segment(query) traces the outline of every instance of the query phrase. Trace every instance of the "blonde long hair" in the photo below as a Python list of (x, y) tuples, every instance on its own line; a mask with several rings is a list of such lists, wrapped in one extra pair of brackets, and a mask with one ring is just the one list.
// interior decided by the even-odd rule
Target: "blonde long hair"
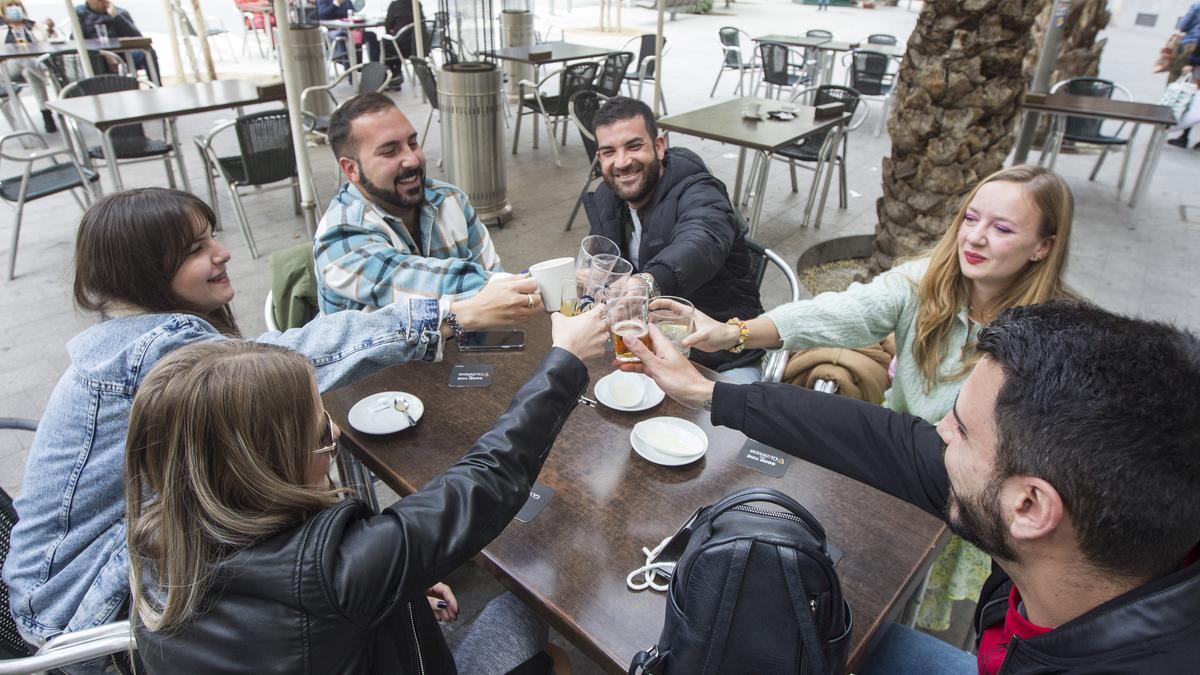
[(1077, 299), (1076, 295), (1065, 286), (1063, 278), (1067, 261), (1074, 202), (1069, 186), (1055, 173), (1034, 165), (1019, 165), (998, 171), (986, 177), (967, 195), (949, 227), (929, 255), (929, 266), (918, 286), (918, 310), (913, 351), (915, 360), (926, 381), (927, 388), (938, 382), (958, 379), (970, 372), (978, 358), (972, 341), (963, 349), (961, 369), (945, 376), (940, 375), (940, 368), (958, 312), (970, 302), (969, 286), (960, 266), (957, 243), (958, 232), (972, 201), (982, 186), (995, 181), (1004, 181), (1022, 185), (1026, 194), (1040, 214), (1039, 235), (1044, 238), (1053, 237), (1047, 257), (1037, 262), (1029, 262), (993, 307), (979, 308), (989, 320), (1010, 307), (1039, 303), (1058, 298)]
[(234, 553), (305, 521), (311, 514), (336, 502), (338, 493), (306, 486), (308, 473), (319, 439), (320, 401), (314, 400), (311, 367), (302, 356), (277, 346), (230, 340), (188, 345), (163, 358), (146, 377), (134, 400), (129, 423), (125, 475), (125, 486), (132, 611), (152, 631), (176, 629), (202, 608), (216, 564)]

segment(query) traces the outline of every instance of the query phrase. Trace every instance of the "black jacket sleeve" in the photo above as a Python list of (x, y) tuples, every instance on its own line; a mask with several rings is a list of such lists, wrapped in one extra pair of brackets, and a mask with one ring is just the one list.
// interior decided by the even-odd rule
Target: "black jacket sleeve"
[[(724, 265), (736, 238), (737, 225), (729, 199), (717, 180), (710, 175), (704, 175), (685, 188), (677, 203), (678, 210), (674, 223), (660, 224), (655, 221), (655, 231), (669, 231), (669, 242), (648, 261), (643, 258), (641, 269), (653, 275), (662, 295), (688, 296), (715, 277)], [(647, 236), (643, 233), (642, 241), (647, 242)], [(656, 220), (659, 214), (653, 214), (651, 218)]]
[(135, 24), (129, 12), (123, 9), (119, 9), (112, 22), (116, 31), (110, 31), (110, 36), (123, 38), (130, 37), (141, 37), (142, 34)]
[(711, 418), (713, 423), (739, 430), (755, 440), (864, 483), (912, 504), (938, 518), (944, 519), (949, 483), (943, 460), (943, 444), (934, 426), (917, 417), (892, 411), (873, 404), (790, 385), (762, 383), (747, 385), (718, 383), (714, 392)]
[(588, 382), (587, 369), (577, 357), (557, 347), (550, 352), (490, 431), (478, 440), (467, 455), (420, 490), (370, 518), (344, 523), (345, 531), (319, 535), (316, 541), (328, 541), (336, 550), (322, 557), (333, 603), (353, 623), (366, 627), (382, 619), (399, 603), (420, 593), (471, 557), (498, 536), (525, 503), (534, 482), (558, 434)]

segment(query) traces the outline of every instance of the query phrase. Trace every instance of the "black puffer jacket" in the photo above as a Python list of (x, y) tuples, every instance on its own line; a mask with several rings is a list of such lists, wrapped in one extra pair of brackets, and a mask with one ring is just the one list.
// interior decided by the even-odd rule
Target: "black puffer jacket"
[[(918, 418), (859, 401), (783, 384), (728, 385), (718, 383), (714, 392), (712, 422), (742, 431), (752, 438), (866, 484), (912, 504), (938, 518), (944, 517), (950, 484), (943, 460), (943, 444), (934, 426)], [(1054, 674), (1091, 675), (1194, 673), (1200, 667), (1200, 561), (1116, 597), (1043, 635), (1010, 641), (999, 675)], [(985, 583), (976, 612), (976, 627), (981, 630), (1004, 620), (1012, 581), (997, 565)]]
[(498, 536), (523, 505), (556, 436), (588, 383), (587, 368), (572, 354), (555, 348), (514, 398), (508, 410), (462, 460), (420, 490), (373, 517), (356, 502), (345, 502), (321, 511), (299, 527), (237, 553), (217, 569), (211, 606), (174, 633), (162, 635), (138, 629), (138, 652), (149, 673), (313, 673), (455, 674), (454, 663), (423, 592)]
[[(720, 322), (735, 317), (746, 319), (758, 316), (763, 310), (756, 281), (751, 270), (751, 259), (724, 184), (710, 173), (699, 156), (686, 148), (669, 148), (664, 155), (662, 174), (650, 200), (638, 213), (642, 226), (638, 271), (651, 274), (659, 286), (660, 294), (687, 298), (701, 311)], [(626, 222), (630, 220), (628, 206), (604, 183), (592, 194), (584, 197), (584, 205), (590, 224), (590, 234), (604, 236), (620, 244), (628, 258), (624, 235)], [(763, 352), (754, 350), (737, 358), (725, 352), (710, 354), (693, 350), (693, 361), (721, 370), (757, 360)]]

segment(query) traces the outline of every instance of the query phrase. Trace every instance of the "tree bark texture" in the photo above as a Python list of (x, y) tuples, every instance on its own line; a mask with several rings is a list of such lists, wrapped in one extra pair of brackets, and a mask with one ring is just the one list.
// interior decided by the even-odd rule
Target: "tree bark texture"
[[(1051, 84), (1074, 77), (1098, 75), (1100, 61), (1106, 40), (1097, 40), (1098, 33), (1106, 28), (1112, 16), (1106, 7), (1108, 0), (1073, 0), (1064, 24), (1062, 39), (1058, 51), (1056, 66), (1050, 77)], [(1051, 3), (1047, 2), (1034, 24), (1034, 44), (1039, 46), (1043, 43), (1051, 9)], [(1024, 68), (1027, 77), (1031, 79), (1036, 65), (1039, 50), (1033, 50), (1025, 57)]]
[(1033, 47), (1032, 25), (1047, 0), (926, 0), (912, 34), (898, 76), (893, 113), (887, 124), (892, 143), (891, 156), (883, 159), (883, 195), (877, 202), (876, 246), (869, 265), (872, 273), (890, 268), (896, 258), (927, 250), (943, 233), (966, 193), (983, 177), (1001, 168), (1014, 142), (1014, 123), (1027, 85), (1022, 68), (1023, 59)]

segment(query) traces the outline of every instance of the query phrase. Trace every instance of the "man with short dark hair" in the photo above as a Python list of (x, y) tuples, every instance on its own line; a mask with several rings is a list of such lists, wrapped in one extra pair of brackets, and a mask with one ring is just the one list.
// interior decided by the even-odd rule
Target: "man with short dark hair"
[(461, 189), (425, 176), (426, 160), (413, 125), (390, 98), (380, 92), (357, 96), (343, 103), (331, 116), (328, 132), (332, 150), (349, 182), (335, 195), (318, 226), (314, 246), (319, 305), (324, 314), (347, 309), (372, 310), (405, 296), (438, 297), (465, 329), (513, 325), (543, 309), (536, 282), (524, 275), (493, 279), (502, 269), (489, 234)]
[[(633, 263), (635, 272), (648, 281), (654, 294), (685, 297), (700, 311), (719, 321), (754, 318), (763, 311), (740, 220), (722, 182), (713, 176), (698, 155), (684, 148), (667, 149), (648, 106), (639, 100), (616, 96), (606, 101), (594, 117), (597, 153), (605, 184), (583, 199), (592, 234), (605, 236), (620, 244), (623, 256)], [(742, 354), (692, 352), (695, 361), (719, 371), (737, 371), (743, 380), (755, 381), (762, 350), (749, 350)]]
[(683, 360), (659, 332), (652, 330), (654, 352), (636, 342), (630, 346), (648, 372), (673, 399), (712, 409), (712, 422), (738, 429), (760, 441), (894, 495), (947, 522), (951, 529), (996, 560), (975, 612), (979, 656), (974, 657), (932, 637), (897, 626), (890, 627), (860, 673), (1188, 673), (1200, 663), (1200, 395), (1200, 341), (1193, 334), (1164, 324), (1119, 316), (1089, 305), (1054, 302), (1010, 309), (979, 332), (977, 348), (983, 357), (965, 382), (954, 408), (935, 428), (920, 419), (858, 401), (786, 385), (713, 385)]

